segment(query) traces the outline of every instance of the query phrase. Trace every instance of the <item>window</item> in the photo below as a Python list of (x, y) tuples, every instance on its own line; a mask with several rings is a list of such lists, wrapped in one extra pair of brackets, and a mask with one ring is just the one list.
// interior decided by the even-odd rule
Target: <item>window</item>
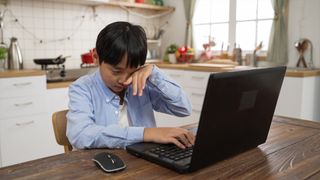
[(213, 38), (216, 44), (212, 49), (219, 53), (221, 49), (232, 51), (235, 45), (240, 46), (245, 51), (252, 52), (257, 45), (262, 41), (263, 43), (263, 50), (266, 51), (268, 47), (269, 38), (274, 12), (270, 0), (197, 0), (193, 21), (194, 29), (194, 46), (197, 51), (202, 51), (204, 42), (208, 44), (209, 38)]

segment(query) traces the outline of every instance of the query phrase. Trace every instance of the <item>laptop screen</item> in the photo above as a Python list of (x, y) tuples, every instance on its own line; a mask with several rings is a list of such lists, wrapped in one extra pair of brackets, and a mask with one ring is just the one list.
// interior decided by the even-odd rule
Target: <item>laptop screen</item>
[[(191, 163), (191, 168), (195, 168), (217, 161), (224, 159), (229, 156), (257, 146), (265, 142), (267, 137), (270, 126), (276, 105), (284, 76), (286, 67), (275, 67), (271, 68), (265, 68), (242, 71), (211, 74), (209, 80), (203, 105), (201, 114)], [(198, 167), (192, 167), (194, 164)], [(205, 155), (210, 154), (209, 157)]]

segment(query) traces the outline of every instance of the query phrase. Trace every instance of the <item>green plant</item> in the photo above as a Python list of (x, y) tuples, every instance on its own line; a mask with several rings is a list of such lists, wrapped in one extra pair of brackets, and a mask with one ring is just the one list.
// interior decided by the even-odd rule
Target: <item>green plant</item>
[(169, 54), (176, 53), (176, 52), (178, 49), (178, 45), (174, 44), (171, 44), (171, 45), (167, 47), (166, 52)]
[(7, 54), (7, 48), (3, 47), (0, 47), (0, 60), (4, 60), (6, 58)]

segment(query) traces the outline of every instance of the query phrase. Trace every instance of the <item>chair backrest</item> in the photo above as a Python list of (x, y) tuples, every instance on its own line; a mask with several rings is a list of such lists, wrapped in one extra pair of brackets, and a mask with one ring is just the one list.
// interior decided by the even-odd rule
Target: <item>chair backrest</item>
[(72, 151), (72, 146), (69, 141), (66, 135), (66, 130), (67, 120), (66, 115), (68, 111), (69, 110), (62, 110), (64, 111), (60, 111), (53, 113), (52, 118), (53, 127), (56, 141), (59, 145), (63, 145), (65, 153)]

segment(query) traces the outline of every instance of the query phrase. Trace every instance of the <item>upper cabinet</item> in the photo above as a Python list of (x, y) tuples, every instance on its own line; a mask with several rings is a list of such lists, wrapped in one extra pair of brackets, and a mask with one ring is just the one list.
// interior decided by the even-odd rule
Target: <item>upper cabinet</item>
[(82, 4), (96, 6), (100, 5), (113, 6), (120, 7), (133, 8), (150, 10), (159, 11), (173, 11), (176, 9), (173, 7), (161, 6), (148, 4), (140, 3), (134, 3), (122, 1), (118, 1), (102, 0), (54, 0), (55, 2), (72, 3)]

